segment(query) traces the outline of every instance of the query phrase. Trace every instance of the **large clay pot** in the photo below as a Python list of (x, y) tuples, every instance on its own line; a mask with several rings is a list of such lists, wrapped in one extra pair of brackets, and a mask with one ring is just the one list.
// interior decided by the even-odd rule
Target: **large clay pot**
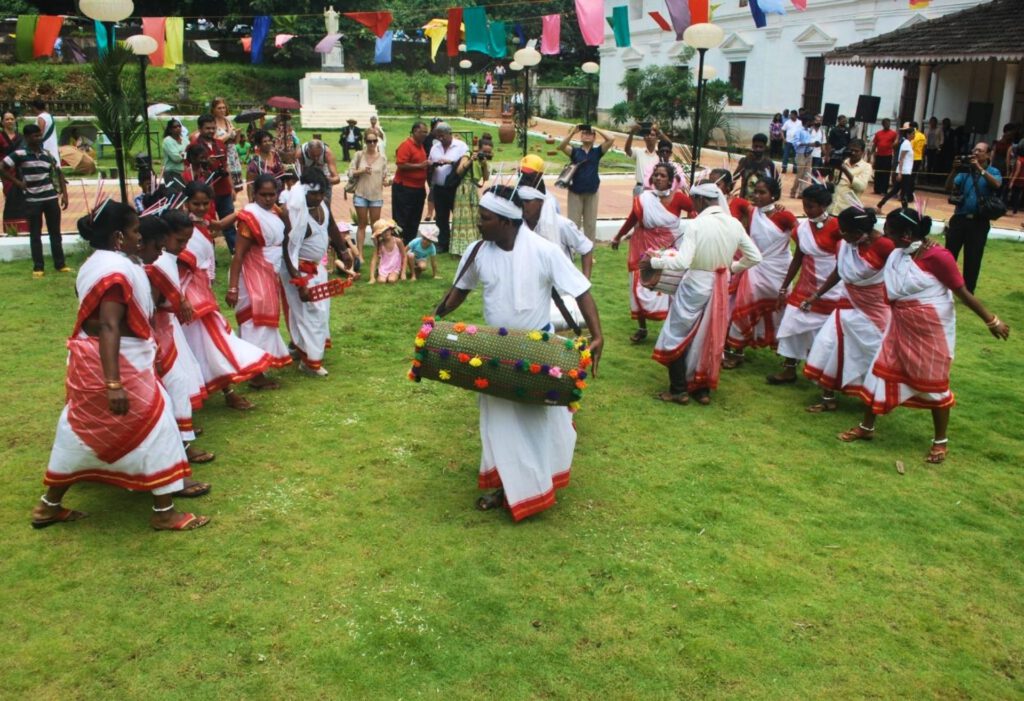
[(503, 121), (498, 128), (499, 143), (508, 144), (514, 143), (516, 134), (515, 126), (509, 121)]

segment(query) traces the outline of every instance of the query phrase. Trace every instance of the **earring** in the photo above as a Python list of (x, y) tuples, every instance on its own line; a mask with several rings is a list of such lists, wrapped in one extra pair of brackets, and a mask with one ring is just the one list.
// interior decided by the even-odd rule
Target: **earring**
[(117, 232), (115, 243), (115, 251), (121, 251), (123, 247), (124, 241), (124, 236), (122, 232)]

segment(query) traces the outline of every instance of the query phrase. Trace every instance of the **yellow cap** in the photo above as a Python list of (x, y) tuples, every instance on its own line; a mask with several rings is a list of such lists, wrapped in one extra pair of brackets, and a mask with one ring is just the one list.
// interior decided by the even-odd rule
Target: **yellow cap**
[(519, 166), (522, 172), (537, 173), (543, 172), (545, 165), (544, 159), (534, 154), (529, 154), (521, 159)]

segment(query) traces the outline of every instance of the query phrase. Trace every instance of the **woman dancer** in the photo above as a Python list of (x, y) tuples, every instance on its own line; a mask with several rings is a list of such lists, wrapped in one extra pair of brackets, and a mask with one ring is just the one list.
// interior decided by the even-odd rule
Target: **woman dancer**
[(731, 321), (722, 368), (731, 370), (744, 362), (744, 348), (776, 347), (776, 330), (782, 317), (778, 302), (778, 294), (792, 261), (790, 241), (796, 238), (797, 220), (793, 214), (779, 207), (777, 201), (781, 194), (781, 185), (776, 179), (764, 178), (755, 185), (753, 197), (755, 206), (750, 219), (749, 233), (762, 255), (761, 263), (734, 276), (730, 284), (732, 299)]
[(886, 294), (892, 305), (892, 316), (865, 382), (865, 389), (869, 402), (861, 424), (838, 435), (841, 441), (870, 440), (874, 437), (876, 415), (888, 413), (898, 406), (931, 409), (934, 435), (925, 461), (935, 465), (945, 460), (948, 448), (947, 432), (950, 409), (955, 403), (949, 384), (949, 372), (954, 353), (956, 316), (953, 295), (985, 322), (993, 336), (1005, 340), (1009, 335), (1009, 327), (986, 309), (982, 303), (969, 292), (950, 252), (927, 238), (932, 223), (930, 217), (921, 217), (914, 209), (901, 209), (887, 216), (886, 231), (896, 248), (888, 258), (883, 273)]
[(138, 216), (130, 206), (108, 200), (77, 222), (80, 235), (96, 250), (80, 268), (75, 287), (81, 305), (68, 346), (67, 402), (58, 422), (55, 439), (44, 481), (48, 489), (31, 513), (34, 529), (85, 518), (85, 513), (64, 508), (61, 501), (71, 485), (84, 481), (95, 481), (153, 494), (152, 528), (159, 530), (190, 530), (208, 524), (209, 518), (176, 511), (172, 500), (175, 493), (191, 490), (181, 496), (199, 496), (210, 491), (209, 484), (185, 483), (191, 473), (171, 407), (171, 403), (154, 372), (156, 349), (149, 320), (154, 311), (152, 292), (144, 270), (135, 257), (140, 245)]
[(617, 250), (623, 237), (635, 226), (635, 230), (630, 240), (627, 266), (630, 273), (630, 305), (632, 318), (637, 321), (638, 327), (629, 340), (635, 344), (643, 342), (648, 336), (647, 319), (663, 321), (666, 317), (671, 297), (658, 291), (647, 289), (641, 285), (639, 261), (648, 251), (674, 248), (679, 235), (679, 225), (682, 212), (693, 213), (693, 203), (685, 192), (671, 189), (675, 174), (670, 164), (658, 163), (652, 172), (650, 182), (653, 190), (646, 190), (634, 198), (632, 211), (623, 225), (612, 241), (612, 250)]
[(191, 305), (182, 297), (177, 257), (184, 250), (192, 234), (191, 224), (184, 212), (167, 212), (166, 217), (147, 216), (140, 219), (140, 232), (142, 239), (141, 256), (156, 299), (156, 309), (153, 319), (154, 336), (157, 346), (157, 372), (171, 400), (172, 408), (190, 463), (200, 464), (213, 461), (215, 455), (189, 445), (196, 437), (193, 421), (193, 411), (201, 408), (207, 396), (201, 370), (185, 339), (178, 316), (188, 320), (192, 318)]
[[(781, 372), (766, 377), (768, 384), (774, 385), (795, 383), (797, 379), (796, 368), (800, 360), (806, 359), (816, 335), (831, 313), (837, 308), (849, 309), (850, 305), (841, 282), (811, 304), (805, 311), (800, 305), (817, 291), (835, 268), (837, 251), (841, 236), (837, 220), (828, 214), (827, 209), (831, 201), (831, 194), (824, 185), (813, 184), (802, 192), (802, 202), (807, 219), (797, 227), (797, 247), (788, 271), (778, 292), (777, 306), (785, 309), (777, 336), (777, 352), (784, 358)], [(789, 286), (799, 272), (799, 282), (790, 294)]]
[(368, 225), (372, 227), (380, 218), (383, 204), (383, 190), (387, 182), (387, 160), (385, 155), (380, 149), (380, 137), (373, 133), (366, 133), (364, 150), (357, 153), (351, 165), (347, 176), (349, 181), (356, 179), (353, 201), (357, 216), (357, 225), (356, 242), (361, 262), (364, 258), (365, 231)]
[(806, 408), (814, 414), (837, 409), (835, 390), (867, 399), (864, 388), (864, 381), (890, 318), (890, 306), (885, 296), (883, 268), (894, 247), (892, 241), (875, 229), (876, 219), (874, 210), (850, 207), (839, 213), (838, 222), (843, 239), (839, 248), (836, 267), (815, 293), (801, 303), (801, 310), (806, 311), (841, 279), (853, 308), (847, 309), (836, 308), (816, 336), (803, 371), (805, 376), (819, 384), (823, 390), (821, 401)]
[[(282, 264), (283, 246), (285, 239), (285, 224), (276, 203), (278, 198), (277, 182), (273, 176), (263, 174), (254, 183), (256, 199), (237, 214), (239, 238), (236, 243), (236, 252), (232, 260), (226, 302), (235, 308), (241, 338), (269, 353), (271, 367), (280, 368), (292, 363), (292, 359), (280, 332), (282, 290), (279, 273)], [(256, 389), (278, 389), (280, 384), (261, 373), (250, 381), (250, 386)]]
[(239, 410), (247, 410), (254, 407), (248, 400), (234, 392), (230, 385), (243, 382), (264, 372), (270, 365), (271, 359), (265, 352), (235, 335), (221, 313), (212, 289), (215, 272), (214, 238), (208, 226), (213, 192), (210, 186), (201, 182), (192, 182), (185, 189), (187, 207), (193, 232), (184, 251), (177, 256), (182, 290), (193, 311), (192, 320), (188, 322), (180, 317), (187, 342), (201, 369), (208, 394), (223, 390), (228, 407)]
[(323, 263), (330, 245), (340, 259), (347, 249), (325, 200), (325, 192), (331, 186), (321, 171), (309, 170), (302, 173), (300, 184), (290, 191), (287, 200), (289, 230), (285, 263), (280, 272), (288, 306), (287, 322), (293, 345), (298, 355), (300, 371), (312, 376), (322, 377), (329, 375), (323, 364), (325, 350), (330, 346), (330, 298), (314, 301), (309, 300), (308, 287), (328, 282), (328, 273)]

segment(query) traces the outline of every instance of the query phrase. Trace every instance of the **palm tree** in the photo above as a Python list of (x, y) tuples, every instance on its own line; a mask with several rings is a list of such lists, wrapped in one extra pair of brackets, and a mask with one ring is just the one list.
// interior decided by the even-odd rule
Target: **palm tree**
[(127, 202), (128, 198), (125, 176), (125, 154), (130, 151), (141, 135), (145, 125), (141, 118), (143, 103), (138, 83), (125, 75), (125, 67), (135, 61), (135, 55), (123, 45), (115, 44), (92, 64), (92, 82), (94, 94), (90, 104), (98, 126), (110, 141), (115, 153), (122, 201)]

